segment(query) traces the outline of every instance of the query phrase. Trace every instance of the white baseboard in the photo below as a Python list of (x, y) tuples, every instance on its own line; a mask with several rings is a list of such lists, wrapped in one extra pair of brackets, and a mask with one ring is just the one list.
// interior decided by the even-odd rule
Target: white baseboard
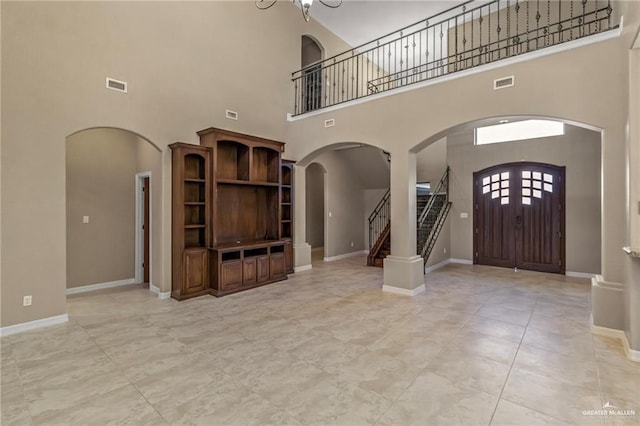
[(311, 270), (312, 269), (312, 265), (310, 263), (309, 265), (305, 265), (297, 267), (294, 267), (294, 272), (296, 273), (304, 271)]
[(461, 264), (465, 264), (472, 265), (474, 261), (466, 259), (450, 258), (449, 261), (449, 263)]
[(328, 257), (324, 257), (323, 260), (325, 262), (329, 262), (343, 259), (364, 254), (368, 253), (367, 252), (362, 250), (354, 252), (335, 256)]
[(434, 271), (450, 263), (451, 263), (451, 259), (446, 259), (442, 261), (430, 266), (425, 268), (424, 273), (426, 274)]
[(160, 300), (165, 300), (170, 298), (171, 296), (171, 292), (160, 292), (160, 289), (156, 286), (149, 284), (149, 289), (152, 293), (157, 294), (157, 298)]
[(127, 279), (109, 282), (95, 284), (78, 287), (68, 288), (65, 291), (66, 295), (88, 292), (103, 289), (121, 286), (135, 284), (136, 282), (135, 278)]
[(599, 275), (595, 274), (588, 273), (569, 271), (565, 271), (565, 275), (569, 277), (573, 277), (591, 279), (596, 277)]
[(69, 321), (68, 314), (61, 314), (63, 315), (54, 316), (37, 320), (32, 321), (0, 328), (0, 336), (6, 336), (23, 332), (44, 327), (61, 324)]
[(623, 346), (626, 357), (631, 361), (640, 362), (640, 351), (631, 349), (625, 331), (620, 330), (597, 326), (593, 324), (593, 317), (591, 317), (590, 322), (591, 326), (591, 330), (593, 334), (614, 338), (619, 338), (622, 342)]
[(403, 295), (408, 296), (415, 296), (427, 290), (424, 284), (412, 290), (387, 285), (383, 285), (382, 289), (384, 293), (385, 292)]

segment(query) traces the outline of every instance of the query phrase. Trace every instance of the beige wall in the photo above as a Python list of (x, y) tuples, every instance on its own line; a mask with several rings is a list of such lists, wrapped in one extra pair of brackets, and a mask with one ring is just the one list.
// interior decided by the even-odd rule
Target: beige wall
[[(160, 272), (154, 271), (154, 283), (163, 291), (170, 291), (170, 155), (165, 146), (176, 141), (197, 142), (196, 131), (211, 126), (282, 140), (286, 137), (286, 113), (292, 111), (293, 101), (290, 72), (300, 67), (301, 34), (312, 34), (322, 43), (328, 55), (345, 49), (346, 44), (314, 22), (306, 23), (300, 17), (298, 8), (288, 2), (280, 2), (268, 11), (258, 11), (252, 2), (9, 2), (0, 3), (2, 23), (2, 191), (2, 312), (0, 324), (6, 326), (66, 313), (65, 292), (66, 283), (65, 138), (80, 130), (97, 127), (111, 127), (129, 130), (145, 137), (162, 149), (162, 180), (157, 182), (162, 196), (154, 198), (161, 202), (161, 247), (154, 254), (161, 253)], [(124, 94), (104, 89), (106, 76), (129, 82), (129, 92)], [(239, 121), (224, 119), (225, 109), (238, 111)], [(22, 296), (33, 294), (33, 306), (22, 308)]]
[(416, 178), (417, 182), (430, 182), (432, 190), (433, 188), (434, 190), (446, 169), (447, 163), (447, 138), (442, 138), (419, 152), (416, 156)]
[(326, 171), (326, 201), (325, 210), (328, 216), (326, 222), (325, 237), (325, 257), (332, 257), (364, 250), (364, 239), (362, 235), (364, 211), (363, 187), (349, 160), (339, 151), (327, 151), (314, 158), (314, 162), (319, 163)]
[[(600, 250), (601, 245), (600, 184), (601, 177), (600, 168), (600, 133), (572, 126), (565, 126), (565, 135), (561, 136), (514, 142), (477, 146), (473, 144), (473, 130), (448, 136), (448, 162), (451, 168), (451, 197), (453, 202), (451, 214), (451, 247), (452, 257), (473, 260), (473, 173), (494, 165), (512, 162), (529, 161), (552, 164), (566, 167), (566, 271), (599, 274), (601, 261)], [(459, 216), (463, 212), (468, 213), (468, 218), (464, 219)]]
[(319, 163), (312, 163), (306, 169), (306, 242), (313, 248), (324, 246), (325, 232), (325, 170)]
[[(77, 133), (69, 137), (66, 144), (67, 268), (67, 288), (134, 278), (135, 214), (135, 193), (136, 153), (137, 137), (130, 133), (112, 129), (94, 129)], [(89, 216), (89, 223), (83, 223), (83, 216)]]

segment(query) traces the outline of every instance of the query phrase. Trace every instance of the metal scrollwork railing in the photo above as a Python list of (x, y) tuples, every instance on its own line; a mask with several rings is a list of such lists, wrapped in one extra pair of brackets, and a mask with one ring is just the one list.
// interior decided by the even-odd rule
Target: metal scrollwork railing
[(470, 0), (435, 15), (292, 73), (295, 91), (294, 116), (457, 72), (617, 28), (618, 24), (612, 0), (502, 0), (482, 1)]
[(373, 248), (388, 224), (390, 220), (390, 189), (386, 192), (368, 219), (369, 223), (369, 249)]

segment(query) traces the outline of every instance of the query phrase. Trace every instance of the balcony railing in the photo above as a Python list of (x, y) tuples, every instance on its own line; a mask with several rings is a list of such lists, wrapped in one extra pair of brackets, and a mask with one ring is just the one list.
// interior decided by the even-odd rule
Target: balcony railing
[(292, 73), (295, 90), (295, 103), (294, 116), (417, 83), (537, 50), (618, 28), (613, 2), (609, 0), (532, 0), (526, 1), (512, 0), (471, 1), (463, 3), (431, 17)]

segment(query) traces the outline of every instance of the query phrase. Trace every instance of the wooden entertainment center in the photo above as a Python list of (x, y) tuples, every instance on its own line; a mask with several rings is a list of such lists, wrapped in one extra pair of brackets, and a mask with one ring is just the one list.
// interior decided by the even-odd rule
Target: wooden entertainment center
[(281, 159), (284, 143), (214, 128), (198, 131), (200, 146), (178, 142), (170, 145), (172, 155), (172, 297), (181, 300), (207, 294), (221, 296), (285, 279), (293, 270), (293, 163)]

